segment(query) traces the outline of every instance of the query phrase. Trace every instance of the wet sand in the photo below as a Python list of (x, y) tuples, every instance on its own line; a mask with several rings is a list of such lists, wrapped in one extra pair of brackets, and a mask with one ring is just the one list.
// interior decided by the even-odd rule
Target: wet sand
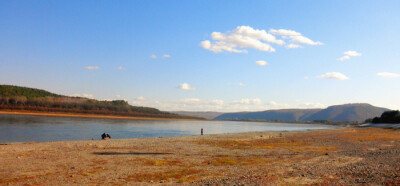
[(51, 142), (39, 143), (18, 143), (0, 144), (0, 185), (22, 185), (26, 184), (39, 185), (105, 185), (182, 184), (205, 185), (260, 185), (271, 184), (275, 185), (326, 184), (342, 185), (365, 184), (371, 185), (400, 184), (400, 130), (369, 128), (358, 128), (356, 129), (338, 129), (301, 132), (252, 132), (246, 133), (157, 138)]

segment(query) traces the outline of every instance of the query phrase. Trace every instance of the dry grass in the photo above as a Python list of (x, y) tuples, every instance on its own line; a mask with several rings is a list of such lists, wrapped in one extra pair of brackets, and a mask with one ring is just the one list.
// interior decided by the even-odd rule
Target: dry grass
[(215, 146), (223, 148), (234, 149), (271, 149), (283, 147), (304, 146), (308, 144), (307, 142), (299, 141), (288, 141), (284, 139), (280, 138), (275, 138), (277, 139), (265, 139), (243, 140), (206, 140), (196, 141), (195, 143), (199, 144)]
[(182, 165), (182, 162), (178, 161), (164, 160), (154, 160), (146, 159), (142, 159), (143, 165), (154, 166), (171, 166)]
[(340, 136), (341, 139), (345, 141), (355, 142), (372, 141), (393, 141), (400, 140), (400, 132), (397, 130), (384, 129), (372, 128), (367, 128), (369, 129), (359, 130), (345, 130)]
[(202, 170), (196, 169), (175, 169), (171, 170), (168, 170), (159, 172), (143, 173), (138, 173), (130, 175), (123, 179), (127, 182), (133, 182), (131, 181), (138, 182), (156, 182), (165, 181), (169, 182), (170, 181), (185, 182), (192, 181), (198, 179), (198, 174), (202, 172)]
[(269, 158), (251, 157), (241, 157), (228, 156), (224, 157), (216, 157), (205, 159), (207, 160), (203, 162), (203, 165), (208, 166), (208, 165), (217, 166), (221, 166), (240, 165), (260, 165), (264, 164), (271, 163), (273, 160)]

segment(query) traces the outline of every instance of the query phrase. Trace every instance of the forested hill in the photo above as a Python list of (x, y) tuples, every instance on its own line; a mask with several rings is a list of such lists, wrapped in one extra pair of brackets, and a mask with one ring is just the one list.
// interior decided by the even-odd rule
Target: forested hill
[(270, 110), (258, 112), (250, 112), (228, 113), (223, 114), (213, 119), (220, 120), (265, 120), (270, 121), (274, 120), (287, 121), (315, 121), (322, 122), (320, 121), (343, 122), (362, 122), (369, 118), (380, 116), (384, 112), (389, 110), (389, 109), (372, 106), (373, 105), (362, 103), (355, 104), (351, 104), (337, 105), (331, 106), (325, 109), (292, 109), (274, 110)]
[(104, 101), (79, 97), (73, 97), (60, 95), (39, 89), (15, 86), (7, 85), (0, 85), (0, 110), (18, 110), (25, 111), (48, 112), (60, 112), (71, 113), (92, 114), (111, 115), (124, 116), (141, 117), (176, 118), (199, 119), (199, 118), (187, 116), (182, 116), (158, 110), (158, 109), (147, 107), (134, 106), (130, 105), (124, 100)]
[(8, 85), (0, 85), (0, 96), (3, 97), (12, 97), (23, 96), (27, 98), (28, 99), (32, 98), (45, 97), (63, 97), (60, 95), (58, 95), (44, 90), (32, 88), (23, 87)]

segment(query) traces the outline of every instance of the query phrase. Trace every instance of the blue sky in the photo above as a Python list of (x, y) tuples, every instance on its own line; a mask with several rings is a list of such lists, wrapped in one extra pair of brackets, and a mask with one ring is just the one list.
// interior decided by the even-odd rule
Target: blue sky
[(162, 110), (223, 111), (248, 111), (287, 108), (313, 108), (346, 103), (366, 103), (400, 110), (400, 49), (400, 1), (394, 1), (114, 1), (14, 1), (0, 0), (0, 83), (39, 88), (66, 95), (85, 96), (104, 100), (123, 99), (134, 105), (151, 106)]

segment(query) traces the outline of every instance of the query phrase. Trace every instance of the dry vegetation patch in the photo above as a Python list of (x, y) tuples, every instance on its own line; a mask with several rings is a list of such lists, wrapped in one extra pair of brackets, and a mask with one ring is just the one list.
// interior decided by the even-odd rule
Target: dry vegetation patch
[(131, 181), (138, 182), (170, 182), (168, 181), (184, 182), (191, 181), (199, 178), (198, 177), (197, 175), (204, 171), (197, 169), (171, 169), (173, 170), (168, 170), (156, 172), (138, 173), (132, 174), (123, 179), (127, 182), (133, 182)]

